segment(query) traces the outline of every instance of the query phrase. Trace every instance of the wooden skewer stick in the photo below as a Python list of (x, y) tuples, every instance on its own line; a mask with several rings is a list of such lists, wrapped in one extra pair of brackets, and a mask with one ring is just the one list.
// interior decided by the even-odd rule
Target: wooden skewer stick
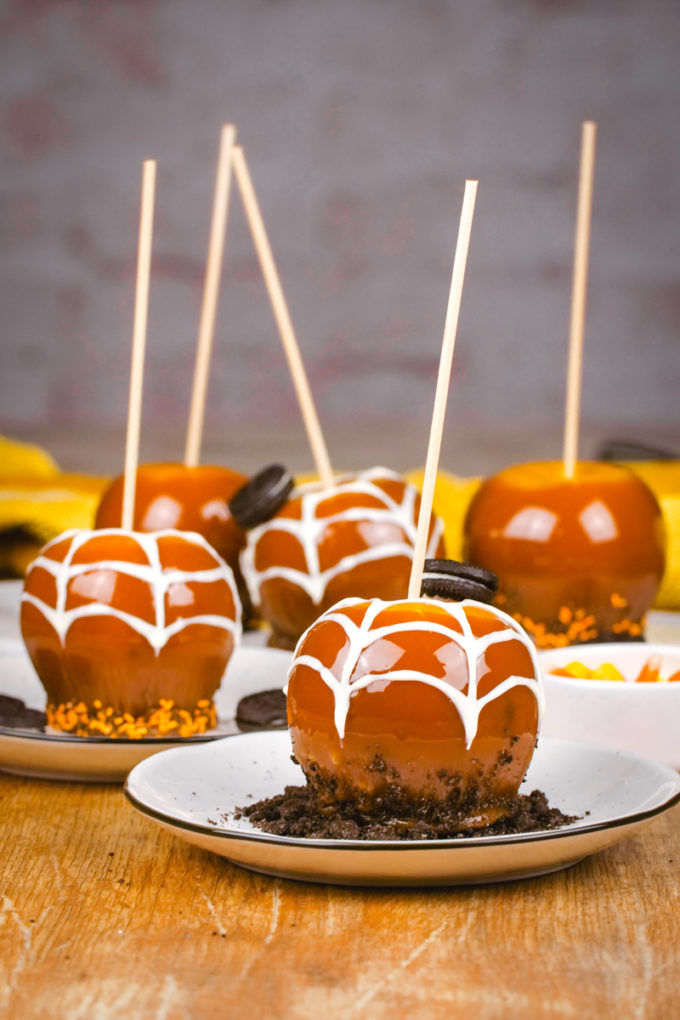
[(597, 125), (591, 121), (585, 121), (582, 126), (580, 164), (571, 309), (563, 454), (564, 473), (566, 478), (573, 479), (577, 459), (586, 303), (586, 295), (590, 238), (596, 135)]
[(231, 176), (231, 157), (236, 135), (234, 124), (224, 124), (221, 130), (219, 155), (216, 175), (211, 224), (193, 382), (184, 460), (185, 466), (192, 467), (198, 465), (202, 438), (211, 354), (215, 325), (229, 204)]
[(133, 333), (132, 356), (125, 455), (123, 498), (122, 507), (122, 528), (130, 530), (134, 527), (134, 512), (140, 429), (144, 362), (148, 312), (148, 301), (156, 172), (156, 161), (147, 159), (143, 164), (142, 185)]
[(466, 265), (477, 190), (478, 181), (466, 180), (446, 315), (427, 456), (408, 592), (408, 599), (420, 598), (424, 563), (427, 548), (435, 485), (438, 468), (445, 415)]
[(309, 386), (289, 312), (282, 288), (242, 147), (237, 145), (233, 150), (232, 159), (234, 172), (265, 281), (274, 316), (288, 363), (318, 474), (324, 487), (330, 487), (333, 483), (333, 474), (328, 454)]

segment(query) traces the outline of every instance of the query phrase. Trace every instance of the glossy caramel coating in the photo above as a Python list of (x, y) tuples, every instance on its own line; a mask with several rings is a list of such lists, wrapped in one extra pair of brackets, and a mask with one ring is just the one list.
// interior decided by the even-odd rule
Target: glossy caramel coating
[[(313, 520), (320, 522), (315, 539), (301, 538), (304, 495), (295, 495), (265, 524), (248, 535), (251, 569), (247, 570), (242, 556), (243, 569), (253, 603), (279, 639), (291, 649), (303, 632), (328, 608), (346, 597), (398, 599), (406, 596), (410, 574), (412, 541), (397, 515), (371, 520), (371, 512), (384, 510), (384, 501), (360, 489), (352, 492), (351, 483), (339, 492), (329, 494), (318, 503)], [(409, 485), (398, 476), (377, 479), (375, 484), (400, 506)], [(279, 522), (288, 520), (300, 522), (297, 534), (279, 529)], [(421, 499), (416, 493), (409, 523), (414, 529)], [(366, 552), (384, 548), (384, 555), (368, 558)], [(434, 555), (443, 556), (444, 547), (440, 538)], [(252, 582), (265, 572), (271, 572), (273, 576)], [(313, 545), (312, 553), (304, 547), (309, 540)], [(298, 576), (281, 576), (291, 571), (298, 572)], [(431, 536), (436, 525), (433, 517), (430, 528)], [(398, 552), (392, 551), (398, 546), (403, 548)], [(320, 584), (320, 575), (326, 576)]]
[[(45, 547), (26, 575), (21, 610), (21, 630), (30, 658), (47, 693), (49, 725), (81, 735), (139, 736), (202, 732), (216, 723), (212, 696), (219, 685), (240, 629), (240, 608), (229, 569), (198, 535), (138, 536), (131, 532), (69, 532)], [(151, 563), (144, 543), (155, 542), (161, 568)], [(165, 571), (175, 572), (170, 584), (162, 580)], [(72, 545), (84, 534), (86, 539), (73, 552)], [(106, 615), (111, 610), (125, 616)], [(202, 572), (212, 572), (201, 581)]]
[[(288, 685), (288, 718), (295, 756), (322, 799), (352, 802), (368, 814), (378, 798), (391, 797), (407, 811), (410, 802), (446, 802), (460, 807), (460, 828), (489, 824), (508, 812), (531, 759), (537, 737), (538, 705), (535, 691), (527, 686), (513, 686), (481, 708), (474, 740), (468, 742), (459, 708), (446, 693), (421, 679), (383, 678), (394, 670), (427, 674), (469, 695), (469, 677), (467, 656), (456, 637), (463, 630), (435, 599), (383, 604), (369, 631), (401, 624), (440, 624), (452, 635), (427, 629), (397, 630), (366, 640), (349, 679), (349, 706), (342, 735), (337, 724), (337, 696), (315, 665), (299, 660), (308, 656), (324, 665), (339, 681), (348, 657), (356, 655), (346, 628), (336, 621), (339, 607), (319, 619), (304, 636), (297, 649)], [(483, 649), (477, 658), (477, 700), (490, 693), (511, 676), (538, 678), (527, 636), (518, 634), (490, 608), (469, 601), (463, 609), (475, 638), (494, 631), (508, 632), (508, 639)], [(342, 611), (360, 627), (370, 604), (367, 600)], [(369, 685), (352, 690), (355, 681), (367, 676)]]
[[(228, 507), (228, 500), (248, 479), (243, 475), (224, 467), (205, 465), (189, 467), (179, 463), (140, 464), (137, 472), (133, 528), (139, 531), (150, 532), (168, 529), (194, 532), (203, 535), (235, 572), (238, 570), (238, 556), (245, 543), (245, 535), (233, 520)], [(114, 480), (104, 494), (97, 512), (95, 522), (95, 528), (120, 528), (122, 512), (123, 475)]]
[(578, 462), (573, 480), (565, 479), (561, 461), (513, 466), (486, 480), (472, 500), (465, 522), (465, 559), (495, 572), (500, 586), (496, 603), (523, 624), (539, 647), (554, 647), (581, 642), (640, 638), (645, 614), (652, 602), (664, 570), (664, 535), (660, 509), (651, 490), (629, 470), (610, 464)]

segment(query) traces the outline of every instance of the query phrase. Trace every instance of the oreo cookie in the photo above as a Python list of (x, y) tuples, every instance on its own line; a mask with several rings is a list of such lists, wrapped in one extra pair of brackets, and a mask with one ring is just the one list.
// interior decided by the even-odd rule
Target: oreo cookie
[(270, 519), (286, 502), (294, 486), (294, 481), (290, 472), (281, 465), (275, 464), (265, 468), (255, 475), (233, 495), (228, 504), (231, 515), (240, 528), (248, 530)]
[(287, 727), (287, 711), (286, 696), (281, 689), (272, 689), (245, 696), (238, 703), (236, 713), (236, 721), (242, 731), (250, 731), (260, 729), (281, 729)]
[(29, 708), (19, 699), (6, 695), (0, 695), (0, 727), (37, 730), (41, 731), (45, 729), (47, 720), (44, 712)]
[(460, 601), (470, 599), (491, 604), (498, 587), (497, 576), (490, 571), (464, 562), (447, 559), (426, 559), (425, 563), (420, 594), (452, 601)]

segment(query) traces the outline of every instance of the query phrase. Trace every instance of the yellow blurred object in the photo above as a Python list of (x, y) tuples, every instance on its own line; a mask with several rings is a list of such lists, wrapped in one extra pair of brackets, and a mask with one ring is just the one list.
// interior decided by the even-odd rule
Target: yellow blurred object
[(625, 462), (625, 466), (639, 476), (654, 492), (658, 499), (668, 495), (680, 496), (680, 460), (668, 460), (664, 461), (635, 461)]
[(66, 529), (92, 527), (96, 510), (103, 490), (107, 483), (107, 479), (77, 474), (62, 474), (52, 459), (37, 447), (12, 442), (0, 435), (0, 575), (21, 575), (44, 543)]
[(666, 534), (666, 564), (665, 573), (654, 603), (654, 608), (668, 610), (680, 610), (680, 460), (670, 461), (639, 461), (627, 462), (626, 465), (646, 483), (656, 496), (661, 508)]
[(29, 478), (49, 478), (59, 474), (59, 468), (53, 459), (44, 451), (36, 446), (12, 441), (0, 434), (0, 481), (6, 478), (16, 477)]
[[(463, 552), (463, 525), (469, 503), (482, 482), (482, 478), (465, 478), (453, 475), (440, 469), (437, 476), (433, 502), (433, 511), (444, 521), (444, 540), (447, 558), (461, 560)], [(417, 469), (405, 474), (406, 479), (421, 492), (425, 469)]]
[(618, 669), (612, 663), (603, 663), (591, 672), (590, 679), (599, 680), (603, 680), (619, 682), (625, 682), (625, 679)]
[(95, 512), (107, 480), (74, 474), (58, 474), (48, 479), (24, 478), (0, 478), (0, 531), (21, 528), (44, 543), (55, 535), (70, 528), (88, 528), (93, 526)]
[(555, 668), (550, 672), (569, 677), (583, 679), (590, 679), (592, 675), (592, 671), (584, 664), (578, 661), (574, 661), (561, 668)]

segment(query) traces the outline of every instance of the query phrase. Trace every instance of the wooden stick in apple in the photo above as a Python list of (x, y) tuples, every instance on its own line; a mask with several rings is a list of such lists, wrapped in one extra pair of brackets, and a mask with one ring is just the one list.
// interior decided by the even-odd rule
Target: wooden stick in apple
[(224, 124), (221, 130), (219, 154), (216, 175), (211, 224), (197, 347), (184, 460), (186, 467), (198, 466), (202, 437), (211, 353), (214, 334), (221, 272), (222, 267), (231, 183), (231, 158), (237, 130), (233, 124)]
[(580, 164), (571, 308), (563, 453), (564, 474), (567, 479), (573, 479), (577, 460), (585, 319), (589, 252), (596, 137), (596, 123), (587, 120), (582, 127)]
[(242, 147), (235, 145), (232, 155), (233, 168), (262, 271), (275, 319), (289, 367), (318, 475), (324, 487), (330, 487), (333, 482), (333, 474), (326, 446), (312, 397), (289, 312), (255, 192)]
[(148, 304), (156, 170), (156, 161), (147, 159), (143, 164), (142, 185), (134, 314), (132, 355), (124, 470), (124, 485), (122, 507), (122, 527), (129, 530), (133, 528), (134, 511), (141, 415), (143, 375), (148, 313)]
[(408, 592), (408, 599), (420, 598), (425, 555), (428, 539), (435, 485), (438, 468), (446, 408), (465, 272), (477, 190), (477, 181), (466, 180), (446, 315), (427, 455)]

